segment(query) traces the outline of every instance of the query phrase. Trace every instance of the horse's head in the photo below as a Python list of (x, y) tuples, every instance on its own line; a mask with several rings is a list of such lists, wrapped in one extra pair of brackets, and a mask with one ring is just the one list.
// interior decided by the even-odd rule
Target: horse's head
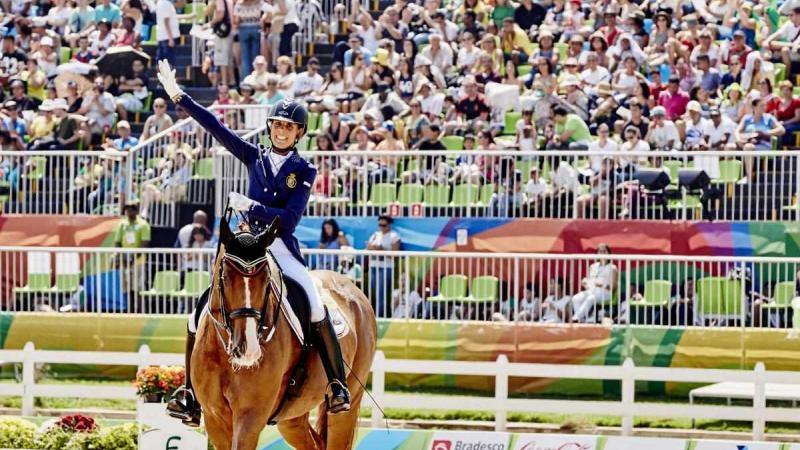
[(260, 341), (268, 327), (268, 320), (274, 322), (275, 317), (266, 317), (270, 314), (268, 310), (272, 277), (270, 256), (267, 250), (276, 237), (278, 229), (278, 218), (268, 228), (257, 235), (247, 231), (232, 232), (226, 220), (220, 221), (220, 242), (224, 247), (224, 251), (217, 275), (220, 314), (224, 325), (230, 336), (228, 351), (234, 368), (247, 368), (255, 366), (261, 358), (261, 350)]

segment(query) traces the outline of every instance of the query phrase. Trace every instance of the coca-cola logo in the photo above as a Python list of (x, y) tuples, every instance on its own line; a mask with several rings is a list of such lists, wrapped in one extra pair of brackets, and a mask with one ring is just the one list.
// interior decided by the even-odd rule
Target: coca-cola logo
[(534, 441), (527, 443), (518, 449), (521, 450), (591, 450), (593, 446), (578, 442), (567, 442), (554, 445), (550, 444), (539, 445)]

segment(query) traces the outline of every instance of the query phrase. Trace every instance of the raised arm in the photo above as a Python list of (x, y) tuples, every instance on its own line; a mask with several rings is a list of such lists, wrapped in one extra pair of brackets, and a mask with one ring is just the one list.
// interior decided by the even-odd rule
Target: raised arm
[(167, 61), (163, 60), (158, 63), (158, 78), (167, 93), (173, 101), (185, 108), (188, 114), (193, 118), (239, 160), (246, 164), (252, 163), (258, 156), (258, 149), (255, 145), (245, 141), (219, 121), (215, 115), (205, 108), (197, 103), (179, 88), (175, 79), (175, 73)]

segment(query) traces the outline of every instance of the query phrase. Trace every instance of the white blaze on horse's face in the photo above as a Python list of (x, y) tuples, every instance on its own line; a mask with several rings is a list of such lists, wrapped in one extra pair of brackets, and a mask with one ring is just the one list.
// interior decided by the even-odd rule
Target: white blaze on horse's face
[[(248, 368), (255, 366), (259, 361), (261, 357), (261, 349), (257, 332), (257, 322), (255, 318), (247, 317), (245, 327), (245, 351), (242, 357), (238, 358), (234, 358), (232, 362), (235, 367)], [(252, 308), (252, 301), (250, 285), (250, 278), (244, 278), (245, 304), (245, 308)]]

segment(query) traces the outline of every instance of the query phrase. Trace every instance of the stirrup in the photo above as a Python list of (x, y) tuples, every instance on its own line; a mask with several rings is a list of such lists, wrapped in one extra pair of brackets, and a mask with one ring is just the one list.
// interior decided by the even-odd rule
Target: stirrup
[[(326, 390), (325, 400), (328, 407), (328, 413), (333, 415), (349, 411), (351, 406), (350, 403), (350, 394), (348, 388), (339, 380), (335, 379), (330, 381)], [(332, 394), (329, 396), (327, 392), (329, 390)]]
[(185, 385), (174, 392), (166, 407), (169, 416), (180, 420), (186, 425), (190, 427), (199, 427), (201, 419), (202, 411), (200, 406), (196, 399), (193, 391)]

